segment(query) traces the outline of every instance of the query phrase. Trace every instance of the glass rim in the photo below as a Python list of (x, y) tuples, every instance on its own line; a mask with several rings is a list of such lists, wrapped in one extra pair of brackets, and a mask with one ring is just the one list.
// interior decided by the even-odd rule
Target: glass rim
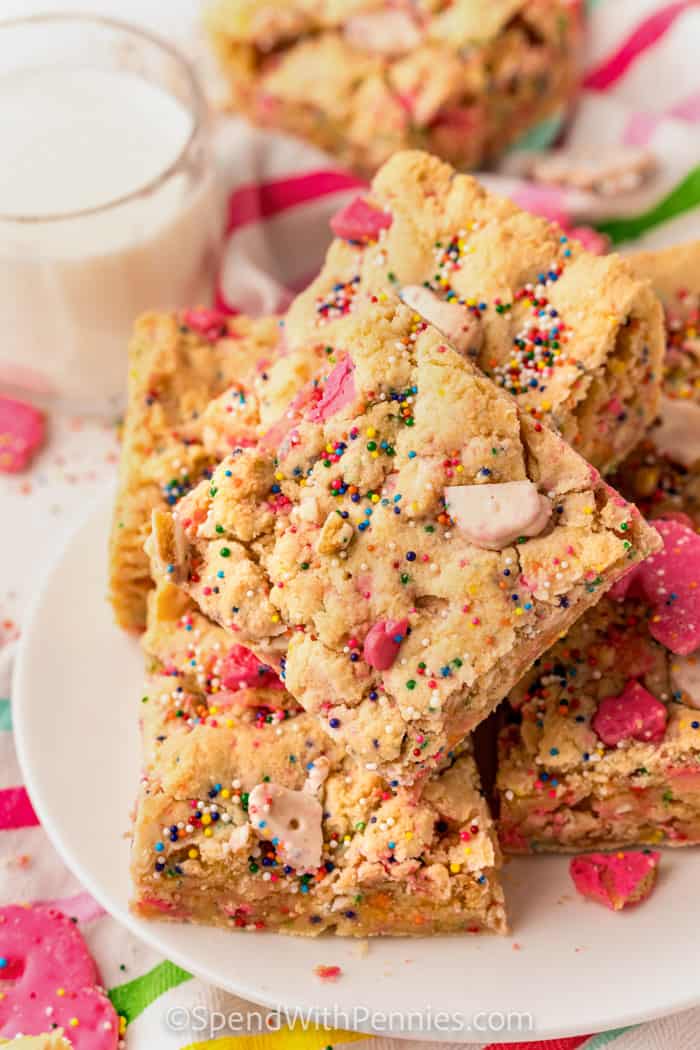
[(119, 31), (152, 45), (172, 58), (184, 71), (191, 93), (193, 122), (191, 130), (185, 142), (175, 158), (157, 175), (136, 189), (98, 205), (66, 212), (10, 215), (0, 212), (0, 223), (22, 225), (61, 222), (101, 214), (151, 194), (176, 174), (204, 125), (208, 108), (201, 84), (192, 64), (180, 49), (156, 33), (124, 20), (80, 11), (49, 12), (0, 19), (0, 35), (3, 30), (56, 22), (86, 24)]

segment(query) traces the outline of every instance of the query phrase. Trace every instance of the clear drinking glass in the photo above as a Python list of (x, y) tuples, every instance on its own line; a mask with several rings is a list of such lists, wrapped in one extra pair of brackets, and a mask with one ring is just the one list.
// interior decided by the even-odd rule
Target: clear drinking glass
[[(126, 348), (133, 321), (140, 312), (210, 304), (215, 279), (222, 232), (222, 200), (216, 180), (205, 97), (190, 64), (174, 47), (149, 33), (114, 20), (86, 15), (43, 15), (0, 22), (0, 126), (4, 123), (2, 161), (6, 175), (0, 174), (0, 392), (75, 411), (114, 417), (123, 407), (127, 374)], [(75, 108), (75, 129), (70, 122), (58, 140), (56, 112), (67, 89), (83, 99)], [(94, 146), (85, 143), (87, 113), (98, 112)], [(45, 206), (56, 198), (72, 201), (70, 208)], [(133, 180), (142, 168), (147, 173), (142, 184)], [(33, 96), (46, 101), (31, 109)]]

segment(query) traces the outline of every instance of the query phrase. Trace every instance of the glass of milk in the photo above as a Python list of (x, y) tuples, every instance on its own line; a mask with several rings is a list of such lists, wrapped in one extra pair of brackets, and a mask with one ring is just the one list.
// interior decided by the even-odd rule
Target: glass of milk
[(127, 375), (126, 349), (134, 318), (143, 312), (209, 304), (214, 287), (223, 221), (222, 202), (216, 183), (204, 95), (188, 62), (170, 44), (127, 24), (88, 15), (43, 15), (0, 23), (0, 392), (75, 411), (114, 418), (124, 406)]

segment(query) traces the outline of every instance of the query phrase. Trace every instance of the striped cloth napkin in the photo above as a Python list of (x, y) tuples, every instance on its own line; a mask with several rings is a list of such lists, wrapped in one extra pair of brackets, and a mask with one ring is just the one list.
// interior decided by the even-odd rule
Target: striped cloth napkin
[[(199, 982), (140, 943), (102, 911), (59, 860), (38, 821), (22, 782), (13, 747), (10, 684), (11, 648), (20, 631), (25, 606), (43, 569), (33, 552), (46, 549), (47, 520), (56, 546), (89, 499), (102, 491), (105, 477), (113, 475), (118, 453), (114, 430), (85, 420), (55, 419), (49, 444), (26, 477), (0, 477), (5, 542), (0, 553), (0, 784), (0, 901), (50, 901), (77, 920), (100, 967), (103, 981), (125, 1023), (126, 1050), (273, 1050), (277, 1047), (308, 1050), (357, 1042), (372, 1050), (396, 1050), (398, 1041), (296, 1027), (264, 1035), (205, 1034), (168, 1028), (169, 1010), (202, 1007), (214, 1014), (251, 1010), (253, 1006)], [(593, 223), (618, 246), (651, 248), (700, 237), (700, 4), (695, 0), (589, 0), (591, 31), (584, 94), (567, 139), (576, 144), (647, 146), (659, 156), (660, 173), (652, 183), (632, 195), (606, 202), (604, 211), (574, 193), (532, 188), (506, 173), (488, 176), (489, 187), (508, 193), (522, 205), (555, 217), (569, 226)], [(217, 142), (222, 169), (231, 189), (227, 220), (227, 248), (217, 296), (232, 309), (254, 313), (280, 310), (316, 271), (328, 241), (327, 219), (360, 185), (354, 177), (328, 167), (327, 157), (291, 139), (252, 131), (235, 120), (223, 121)], [(613, 1046), (617, 1050), (696, 1050), (700, 1023), (699, 1009), (625, 1030), (542, 1043), (516, 1044), (560, 1050)], [(556, 121), (528, 137), (527, 147), (545, 145), (559, 131)]]

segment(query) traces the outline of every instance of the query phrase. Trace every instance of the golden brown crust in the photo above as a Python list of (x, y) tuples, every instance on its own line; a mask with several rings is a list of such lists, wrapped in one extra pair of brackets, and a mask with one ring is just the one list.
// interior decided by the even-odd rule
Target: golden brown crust
[(146, 596), (151, 584), (147, 558), (143, 550), (153, 508), (167, 506), (198, 481), (217, 461), (205, 444), (202, 432), (202, 415), (209, 402), (236, 381), (244, 379), (259, 361), (271, 358), (279, 335), (276, 318), (253, 320), (242, 317), (229, 319), (226, 334), (212, 340), (198, 333), (173, 314), (148, 314), (137, 320), (129, 349), (129, 396), (124, 428), (119, 483), (110, 542), (110, 598), (118, 625), (137, 632), (145, 628)]
[[(143, 916), (314, 935), (328, 930), (344, 936), (404, 935), (507, 930), (499, 876), (500, 855), (469, 747), (463, 749), (425, 787), (421, 799), (405, 789), (386, 786), (377, 775), (358, 767), (280, 687), (242, 687), (231, 693), (227, 673), (230, 640), (222, 629), (207, 621), (181, 591), (166, 582), (150, 593), (148, 630), (143, 639), (150, 675), (140, 707), (144, 749), (144, 777), (138, 803), (132, 857), (136, 911)], [(309, 789), (310, 766), (320, 773), (315, 793), (322, 803), (322, 862), (314, 873), (303, 875), (286, 865), (264, 829), (250, 820), (248, 796), (261, 781), (301, 794)]]
[[(623, 602), (605, 599), (582, 619), (528, 673), (511, 696), (516, 722), (502, 732), (498, 778), (503, 846), (510, 852), (566, 852), (640, 844), (681, 846), (700, 842), (700, 694), (694, 684), (695, 654), (678, 657), (649, 634), (658, 611), (643, 601), (628, 597)], [(666, 310), (667, 340), (660, 419), (622, 465), (612, 481), (648, 517), (674, 519), (700, 530), (700, 358), (698, 352), (698, 307), (700, 292), (700, 241), (657, 252), (638, 253), (629, 259), (634, 272), (651, 281)], [(619, 746), (606, 746), (589, 726), (602, 698), (619, 695), (631, 680), (637, 681), (667, 708), (668, 722), (661, 740), (651, 743), (625, 739)]]

